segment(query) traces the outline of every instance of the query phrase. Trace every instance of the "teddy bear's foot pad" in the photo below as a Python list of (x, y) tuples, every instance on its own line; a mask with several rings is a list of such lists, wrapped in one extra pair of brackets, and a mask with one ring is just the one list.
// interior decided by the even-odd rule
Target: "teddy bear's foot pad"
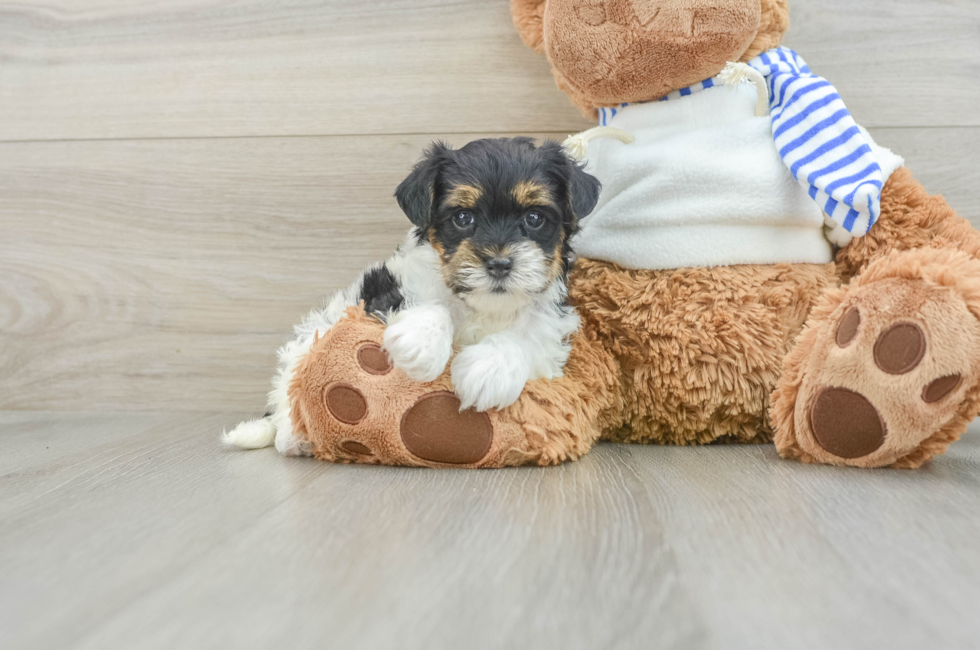
[[(408, 452), (419, 459), (435, 463), (464, 465), (476, 463), (483, 459), (490, 450), (493, 439), (493, 426), (487, 413), (460, 410), (460, 400), (447, 390), (423, 394), (402, 417), (399, 429), (401, 441)], [(340, 423), (354, 425), (360, 423), (367, 414), (368, 406), (366, 398), (357, 389), (345, 384), (338, 384), (325, 391), (324, 403), (329, 413)], [(375, 455), (372, 449), (362, 441), (348, 439), (337, 441), (340, 455), (352, 454), (356, 457), (370, 457)]]
[(808, 461), (876, 468), (883, 465), (914, 466), (928, 458), (919, 448), (954, 418), (971, 388), (980, 380), (977, 360), (980, 356), (980, 325), (954, 291), (915, 280), (887, 279), (851, 291), (812, 340), (814, 346), (802, 379), (795, 407), (796, 444)]
[(461, 403), (453, 392), (448, 370), (436, 381), (425, 383), (415, 382), (393, 366), (382, 347), (384, 327), (355, 309), (316, 341), (298, 371), (289, 392), (294, 401), (293, 416), (294, 432), (309, 444), (315, 457), (336, 462), (425, 466), (488, 467), (521, 464), (537, 460), (521, 426), (502, 411), (477, 412), (473, 410), (460, 411)]
[(811, 426), (818, 444), (825, 450), (838, 457), (848, 459), (860, 458), (874, 452), (884, 444), (886, 427), (876, 408), (861, 394), (850, 390), (837, 388), (826, 388), (820, 391), (811, 410)]
[[(840, 388), (824, 388), (818, 394), (810, 411), (810, 423), (814, 436), (821, 447), (835, 456), (846, 459), (856, 459), (873, 453), (885, 444), (887, 428), (884, 419), (872, 403), (859, 392)], [(898, 322), (884, 330), (875, 341), (872, 353), (875, 364), (882, 372), (893, 375), (903, 375), (912, 371), (922, 362), (927, 350), (926, 336), (916, 323)], [(933, 380), (924, 387), (920, 399), (926, 404), (939, 403), (962, 383), (962, 375), (957, 372)], [(859, 307), (852, 307), (841, 320), (836, 332), (836, 344), (845, 349), (856, 336), (861, 322)]]
[[(477, 463), (486, 457), (491, 448), (494, 436), (494, 428), (489, 414), (470, 410), (462, 411), (460, 400), (450, 391), (441, 390), (422, 394), (404, 413), (398, 425), (398, 432), (405, 451), (421, 461), (452, 465), (469, 465)], [(368, 442), (381, 436), (381, 448), (388, 447), (391, 453), (390, 444), (384, 444), (385, 427), (365, 421), (369, 414), (369, 398), (359, 389), (347, 383), (335, 383), (324, 388), (323, 404), (338, 426), (334, 429), (339, 433), (344, 425), (351, 427), (347, 435), (365, 440), (336, 438), (334, 454), (340, 459), (368, 462), (377, 455)], [(359, 347), (355, 356), (361, 371), (376, 378), (386, 375), (393, 367), (382, 349), (376, 344), (367, 341)]]
[(493, 439), (493, 427), (489, 416), (485, 412), (460, 411), (461, 401), (452, 393), (445, 391), (422, 395), (403, 417), (400, 426), (401, 440), (409, 452), (420, 459), (438, 463), (455, 464), (469, 464), (476, 463), (485, 457), (490, 450)]

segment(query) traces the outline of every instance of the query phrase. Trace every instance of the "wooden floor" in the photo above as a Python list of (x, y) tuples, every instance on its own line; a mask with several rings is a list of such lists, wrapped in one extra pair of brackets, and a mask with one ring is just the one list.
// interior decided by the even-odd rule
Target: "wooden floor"
[(468, 471), (377, 468), (281, 458), (273, 450), (227, 451), (215, 443), (218, 431), (237, 422), (238, 414), (159, 414), (0, 413), (0, 648), (401, 648), (754, 648), (977, 648), (980, 636), (980, 426), (922, 471), (867, 471), (807, 466), (780, 460), (770, 445), (693, 448), (602, 445), (580, 461), (557, 468)]

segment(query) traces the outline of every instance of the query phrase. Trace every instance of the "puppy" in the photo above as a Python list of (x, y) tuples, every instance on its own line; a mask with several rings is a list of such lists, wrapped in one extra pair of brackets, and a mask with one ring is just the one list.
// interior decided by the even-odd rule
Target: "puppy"
[(518, 399), (528, 379), (560, 377), (570, 350), (568, 339), (579, 326), (578, 316), (567, 303), (566, 276), (573, 257), (569, 241), (578, 229), (578, 222), (592, 211), (599, 197), (600, 183), (580, 168), (557, 142), (546, 141), (538, 148), (529, 137), (476, 140), (455, 151), (441, 142), (432, 145), (395, 192), (398, 203), (413, 224), (406, 239), (387, 262), (370, 268), (349, 288), (336, 294), (323, 308), (311, 312), (295, 330), (295, 337), (279, 351), (279, 365), (265, 418), (244, 422), (223, 437), (227, 444), (250, 449), (274, 444), (285, 455), (306, 455), (310, 451), (292, 435), (288, 390), (295, 368), (316, 339), (341, 318), (348, 307), (364, 302), (365, 310), (385, 321), (384, 346), (394, 365), (419, 382), (433, 381), (443, 373), (455, 347), (458, 351), (451, 364), (451, 378), (462, 407), (483, 410), (506, 407)]

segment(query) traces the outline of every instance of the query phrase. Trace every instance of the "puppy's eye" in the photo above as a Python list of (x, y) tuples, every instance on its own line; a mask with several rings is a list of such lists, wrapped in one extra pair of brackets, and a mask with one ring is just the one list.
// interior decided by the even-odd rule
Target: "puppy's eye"
[(541, 227), (544, 223), (544, 217), (538, 212), (531, 211), (527, 213), (524, 218), (525, 225), (531, 230), (535, 230)]
[(455, 226), (461, 230), (466, 229), (473, 225), (475, 218), (472, 212), (466, 211), (459, 211), (454, 214), (452, 219)]

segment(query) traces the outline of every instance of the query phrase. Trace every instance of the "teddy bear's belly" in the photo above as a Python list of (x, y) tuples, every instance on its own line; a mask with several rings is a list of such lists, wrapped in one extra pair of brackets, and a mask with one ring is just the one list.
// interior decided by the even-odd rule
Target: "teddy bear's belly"
[(624, 413), (609, 426), (603, 437), (610, 440), (675, 444), (705, 443), (717, 440), (764, 441), (772, 439), (767, 413), (769, 398), (780, 374), (782, 361), (824, 287), (836, 282), (833, 264), (794, 264), (756, 265), (652, 271), (624, 270), (608, 262), (580, 259), (570, 278), (570, 295), (583, 317), (583, 326), (589, 335), (598, 337), (613, 353), (621, 366)]

